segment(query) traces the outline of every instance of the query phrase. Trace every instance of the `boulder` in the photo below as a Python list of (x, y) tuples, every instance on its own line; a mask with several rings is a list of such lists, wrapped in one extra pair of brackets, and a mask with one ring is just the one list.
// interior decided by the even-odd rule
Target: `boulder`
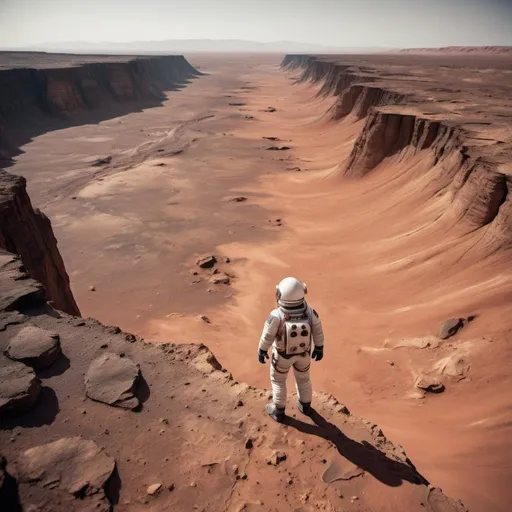
[(204, 256), (197, 260), (196, 264), (201, 268), (211, 268), (216, 264), (217, 260), (215, 256), (211, 255), (209, 256)]
[(41, 369), (52, 365), (61, 352), (59, 335), (45, 330), (35, 326), (27, 326), (20, 330), (11, 340), (5, 352), (10, 359), (22, 362), (36, 369)]
[(439, 380), (434, 377), (424, 375), (420, 375), (417, 379), (415, 384), (417, 388), (421, 389), (425, 391), (435, 393), (439, 393), (443, 392), (445, 388), (443, 384)]
[(457, 333), (459, 329), (463, 327), (463, 319), (449, 319), (443, 323), (440, 329), (439, 337), (444, 340), (449, 338)]
[(7, 414), (15, 415), (23, 413), (31, 409), (35, 404), (39, 396), (41, 389), (41, 383), (32, 369), (21, 363), (10, 360), (0, 355), (0, 415)]
[(93, 441), (80, 437), (62, 438), (54, 442), (34, 447), (24, 452), (17, 461), (18, 476), (20, 483), (31, 483), (44, 489), (49, 488), (62, 491), (83, 499), (87, 497), (99, 494), (104, 496), (104, 486), (114, 471), (115, 465), (115, 460), (106, 454), (103, 449)]
[(121, 357), (117, 354), (111, 353), (106, 353), (91, 362), (85, 378), (86, 395), (93, 400), (105, 403), (114, 406), (129, 409), (136, 409), (140, 404), (138, 399), (134, 394), (140, 378), (140, 369), (133, 361), (126, 357)]

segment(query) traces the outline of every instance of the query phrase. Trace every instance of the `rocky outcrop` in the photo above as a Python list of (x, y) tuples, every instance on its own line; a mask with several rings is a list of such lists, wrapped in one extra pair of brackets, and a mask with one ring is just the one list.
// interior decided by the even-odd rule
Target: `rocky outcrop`
[(374, 109), (368, 115), (364, 127), (355, 143), (344, 171), (344, 175), (348, 177), (361, 177), (373, 169), (386, 158), (396, 154), (409, 147), (413, 154), (422, 150), (432, 148), (438, 160), (449, 151), (456, 150), (460, 145), (459, 134), (457, 130), (443, 123), (418, 116)]
[(9, 127), (24, 125), (24, 130), (31, 132), (26, 120), (31, 124), (40, 116), (61, 116), (69, 117), (79, 110), (89, 110), (137, 100), (162, 100), (165, 91), (171, 90), (185, 83), (189, 79), (201, 74), (182, 56), (115, 57), (87, 56), (79, 57), (61, 55), (61, 62), (46, 62), (42, 56), (40, 66), (32, 68), (0, 69), (0, 149), (6, 159), (16, 151), (15, 144), (9, 140)]
[(32, 277), (44, 285), (46, 292), (46, 296), (55, 308), (70, 314), (79, 316), (80, 312), (70, 289), (69, 278), (60, 255), (50, 221), (42, 212), (33, 208), (26, 190), (26, 180), (22, 177), (16, 176), (0, 170), (0, 248), (15, 254), (19, 254), (26, 268)]

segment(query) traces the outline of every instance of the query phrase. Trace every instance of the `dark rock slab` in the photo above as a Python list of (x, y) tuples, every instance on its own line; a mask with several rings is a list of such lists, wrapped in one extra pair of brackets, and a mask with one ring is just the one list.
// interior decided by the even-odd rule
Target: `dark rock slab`
[(136, 409), (140, 404), (138, 399), (134, 394), (138, 383), (140, 379), (140, 369), (133, 361), (125, 357), (121, 357), (117, 354), (111, 353), (105, 353), (93, 361), (89, 367), (85, 379), (86, 391), (86, 395), (93, 400), (105, 403), (114, 406), (129, 409)]
[(68, 438), (62, 438), (54, 442), (34, 447), (24, 452), (17, 461), (18, 479), (20, 483), (31, 484), (44, 490), (59, 491), (66, 493), (80, 500), (77, 510), (88, 510), (91, 500), (99, 510), (106, 510), (110, 508), (104, 489), (115, 468), (115, 460), (106, 454), (103, 449), (93, 441), (80, 437), (72, 437)]
[(196, 263), (199, 267), (204, 268), (211, 268), (216, 264), (217, 260), (215, 256), (211, 255), (207, 256), (204, 256), (198, 259)]
[(0, 356), (0, 415), (16, 415), (21, 414), (31, 409), (35, 404), (39, 396), (41, 389), (41, 385), (40, 381), (32, 369), (21, 363), (10, 360), (4, 356)]
[(442, 339), (447, 339), (455, 334), (462, 328), (464, 324), (462, 319), (449, 319), (443, 323), (440, 329), (439, 337)]
[(445, 387), (439, 380), (434, 377), (424, 375), (420, 375), (416, 381), (415, 385), (420, 389), (428, 392), (435, 393), (440, 393), (444, 391)]
[(11, 359), (24, 363), (36, 369), (42, 369), (52, 365), (61, 352), (60, 340), (59, 335), (40, 328), (35, 326), (27, 326), (19, 331), (10, 342), (4, 354)]

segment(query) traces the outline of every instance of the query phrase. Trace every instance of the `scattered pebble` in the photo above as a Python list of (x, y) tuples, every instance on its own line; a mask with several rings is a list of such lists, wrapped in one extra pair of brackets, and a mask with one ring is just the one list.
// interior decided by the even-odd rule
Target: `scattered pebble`
[(150, 495), (155, 495), (161, 490), (162, 486), (162, 484), (160, 483), (150, 485), (147, 489), (147, 494)]

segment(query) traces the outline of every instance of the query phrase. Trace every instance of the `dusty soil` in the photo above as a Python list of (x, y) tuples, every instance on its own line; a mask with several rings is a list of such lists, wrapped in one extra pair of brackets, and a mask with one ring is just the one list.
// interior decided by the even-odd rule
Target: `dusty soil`
[[(512, 463), (503, 455), (512, 449), (510, 411), (510, 307), (511, 287), (507, 251), (485, 256), (471, 248), (480, 232), (464, 233), (443, 216), (450, 198), (432, 193), (432, 158), (421, 151), (412, 159), (388, 159), (362, 180), (347, 181), (341, 178), (338, 167), (349, 155), (365, 121), (350, 118), (334, 123), (325, 115), (333, 103), (333, 97), (317, 95), (321, 85), (295, 84), (296, 73), (284, 73), (273, 58), (236, 56), (192, 60), (192, 64), (209, 74), (170, 94), (162, 106), (100, 123), (48, 132), (26, 145), (11, 171), (27, 176), (31, 198), (50, 216), (81, 312), (156, 341), (204, 341), (239, 380), (262, 387), (267, 385), (267, 370), (256, 363), (255, 351), (260, 331), (272, 305), (274, 284), (285, 275), (295, 275), (308, 283), (311, 302), (322, 316), (326, 334), (326, 358), (312, 369), (315, 387), (332, 393), (357, 412), (378, 422), (391, 439), (401, 443), (424, 475), (477, 512), (509, 510)], [(474, 116), (480, 125), (492, 110), (492, 123), (500, 116), (501, 125), (488, 127), (487, 140), (510, 142), (510, 61), (494, 56), (480, 62), (476, 57), (446, 57), (441, 63), (433, 57), (391, 56), (383, 69), (406, 94), (427, 88), (430, 99), (416, 100), (413, 111), (466, 119)], [(445, 394), (415, 400), (413, 383), (420, 372), (447, 361), (462, 367), (461, 376), (448, 380)], [(208, 271), (200, 271), (194, 263), (203, 253), (231, 259), (218, 267), (233, 275), (231, 286), (210, 284)], [(442, 321), (452, 316), (477, 315), (477, 319), (450, 340), (436, 346), (435, 335)], [(278, 138), (290, 151), (267, 151), (270, 136)], [(91, 163), (110, 155), (113, 161), (97, 168)], [(202, 313), (210, 318), (210, 324), (197, 319)], [(230, 201), (237, 196), (248, 197), (244, 202)]]

